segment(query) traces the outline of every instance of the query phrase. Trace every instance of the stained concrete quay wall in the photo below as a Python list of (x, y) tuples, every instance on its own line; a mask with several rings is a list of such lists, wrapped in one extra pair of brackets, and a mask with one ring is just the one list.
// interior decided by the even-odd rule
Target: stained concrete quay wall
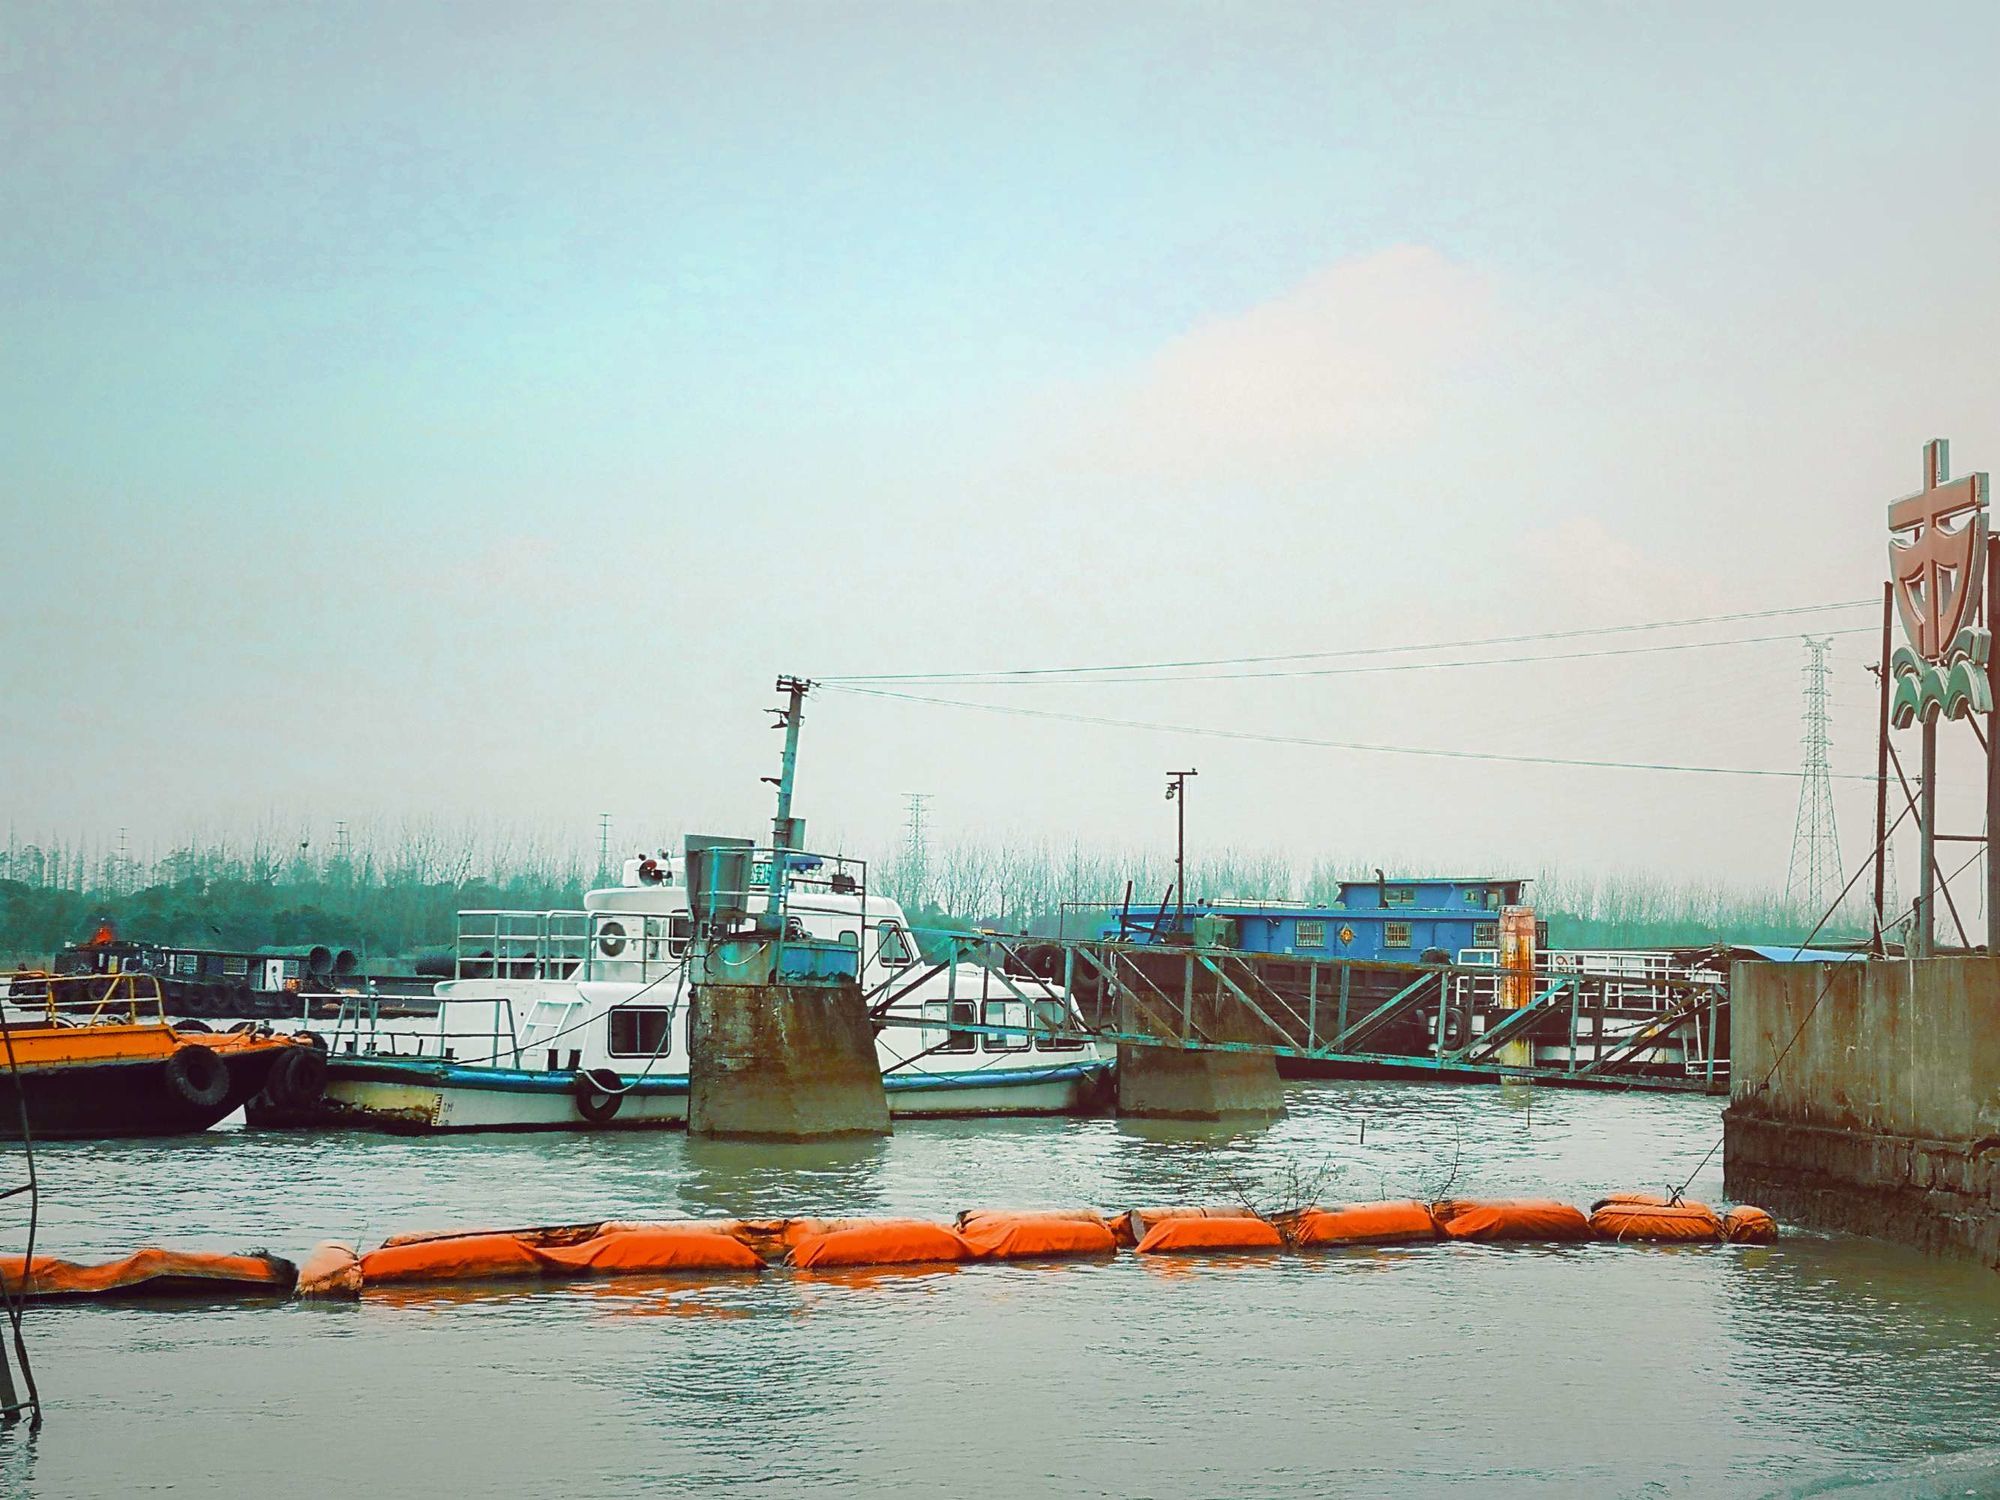
[[(1130, 1117), (1240, 1123), (1275, 1120), (1285, 1114), (1284, 1094), (1273, 1054), (1187, 1050), (1170, 1045), (1121, 1044), (1118, 1049), (1117, 1082), (1119, 1113)], [(1211, 992), (1190, 996), (1188, 1019), (1196, 1034), (1214, 1041), (1270, 1042), (1269, 1034), (1258, 1036), (1240, 1007), (1221, 1000)], [(1120, 1029), (1139, 1034), (1175, 1035), (1173, 1018), (1159, 1015), (1159, 1004), (1141, 1004), (1129, 992), (1120, 998)]]
[(1724, 1182), (1731, 1198), (1760, 1203), (1786, 1219), (1825, 1228), (1875, 1235), (2000, 1266), (2000, 958), (1968, 956), (1823, 964), (1738, 963), (1731, 977), (1732, 1101), (1725, 1114)]
[(695, 1136), (799, 1142), (831, 1136), (888, 1134), (890, 1119), (867, 1005), (857, 985), (736, 984), (699, 982), (693, 987), (689, 1023), (690, 1074), (689, 1131)]

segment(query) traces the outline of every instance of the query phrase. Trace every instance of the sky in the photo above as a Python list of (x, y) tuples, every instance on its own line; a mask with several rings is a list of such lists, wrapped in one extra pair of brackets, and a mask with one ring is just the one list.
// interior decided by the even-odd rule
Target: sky
[[(1919, 487), (1921, 443), (1949, 436), (1955, 472), (2000, 465), (2000, 150), (1984, 84), (2000, 59), (2000, 11), (1990, 6), (1149, 4), (8, 5), (0, 22), (0, 535), (9, 586), (0, 613), (0, 810), (16, 838), (172, 844), (263, 829), (494, 824), (594, 847), (602, 811), (624, 845), (757, 828), (769, 815), (772, 682), (1346, 651), (1344, 676), (907, 686), (907, 693), (1124, 722), (1095, 724), (864, 695), (831, 681), (808, 700), (799, 801), (817, 844), (883, 853), (921, 790), (934, 835), (1161, 851), (1174, 836), (1163, 773), (1194, 766), (1189, 842), (1375, 865), (1618, 872), (1764, 888), (1784, 883), (1798, 780), (1427, 758), (1126, 727), (1133, 722), (1348, 743), (1796, 772), (1804, 631), (1834, 636), (1834, 771), (1845, 864), (1869, 847), (1876, 607), (1477, 651), (1407, 647), (1879, 598), (1886, 503)], [(1715, 639), (1717, 648), (1474, 667), (1466, 659)]]

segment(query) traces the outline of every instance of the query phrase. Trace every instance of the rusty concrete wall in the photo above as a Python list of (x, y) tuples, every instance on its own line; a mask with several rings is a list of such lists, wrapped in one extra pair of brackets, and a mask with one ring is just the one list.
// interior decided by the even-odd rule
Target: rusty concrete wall
[(2000, 1266), (2000, 959), (1974, 955), (1831, 965), (1737, 964), (1732, 972), (1732, 1101), (1725, 1115), (1725, 1187), (1733, 1199), (1757, 1202), (1798, 1223), (1879, 1236)]
[(1732, 1100), (1760, 1116), (1802, 1123), (1943, 1139), (1974, 1139), (2000, 1133), (2000, 958), (1968, 956), (1826, 965), (1739, 963), (1731, 970)]
[(694, 987), (689, 1020), (690, 1072), (689, 1131), (697, 1136), (794, 1141), (833, 1136), (889, 1133), (890, 1122), (873, 1032), (864, 999), (856, 985), (698, 984)]
[[(1141, 1118), (1244, 1122), (1277, 1119), (1285, 1114), (1284, 1096), (1274, 1057), (1268, 1054), (1184, 1050), (1175, 1046), (1119, 1045), (1117, 1071), (1118, 1107), (1120, 1114)], [(1197, 1034), (1211, 1039), (1270, 1042), (1268, 1036), (1254, 1035), (1243, 1007), (1218, 1000), (1213, 994), (1197, 994), (1190, 1001), (1190, 1016)], [(1120, 999), (1120, 1029), (1137, 1034), (1171, 1034), (1171, 1030), (1128, 993)]]

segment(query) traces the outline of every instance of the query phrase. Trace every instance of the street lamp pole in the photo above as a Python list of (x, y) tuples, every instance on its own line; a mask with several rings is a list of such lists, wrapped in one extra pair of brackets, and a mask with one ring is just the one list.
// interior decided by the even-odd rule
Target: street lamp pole
[(1180, 930), (1184, 917), (1186, 889), (1185, 884), (1185, 816), (1187, 779), (1198, 774), (1193, 768), (1183, 771), (1169, 772), (1166, 799), (1176, 803), (1177, 826), (1176, 881), (1176, 932)]

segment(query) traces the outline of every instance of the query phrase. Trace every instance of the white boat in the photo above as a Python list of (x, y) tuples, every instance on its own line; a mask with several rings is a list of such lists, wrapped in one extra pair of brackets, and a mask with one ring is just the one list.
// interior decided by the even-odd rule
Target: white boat
[[(435, 1013), (411, 1015), (406, 1002), (353, 996), (324, 1035), (329, 1063), (322, 1096), (314, 1099), (260, 1098), (249, 1111), (250, 1124), (343, 1123), (404, 1132), (659, 1128), (685, 1125), (689, 1099), (688, 957), (694, 934), (683, 870), (665, 854), (627, 861), (622, 885), (589, 891), (582, 911), (473, 911), (460, 914), (454, 978), (437, 984)], [(858, 948), (858, 978), (882, 1019), (876, 1045), (892, 1117), (1048, 1115), (1091, 1111), (1107, 1099), (1116, 1048), (1062, 1037), (1065, 1001), (1046, 981), (969, 964), (925, 961), (900, 905), (874, 895), (838, 861), (791, 855), (786, 911), (794, 932)]]

